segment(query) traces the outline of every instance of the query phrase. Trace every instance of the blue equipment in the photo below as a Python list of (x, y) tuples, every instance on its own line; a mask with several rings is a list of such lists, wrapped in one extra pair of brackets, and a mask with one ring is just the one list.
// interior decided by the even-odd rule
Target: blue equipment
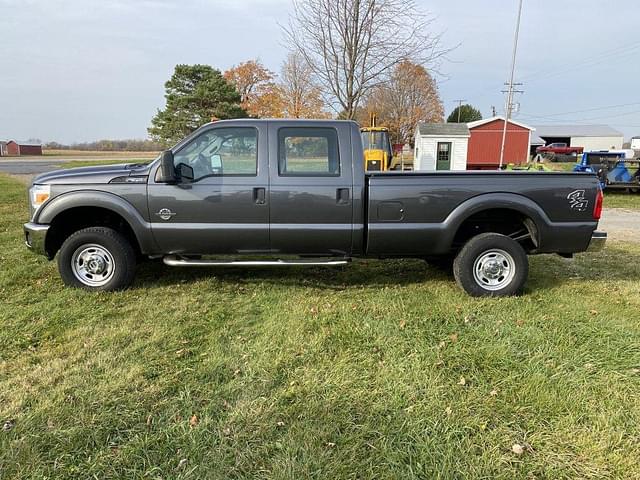
[(629, 189), (633, 191), (640, 189), (640, 159), (633, 159), (633, 151), (625, 150), (602, 150), (584, 152), (579, 163), (574, 167), (573, 171), (578, 172), (587, 172), (596, 174), (599, 177), (602, 189), (608, 188)]

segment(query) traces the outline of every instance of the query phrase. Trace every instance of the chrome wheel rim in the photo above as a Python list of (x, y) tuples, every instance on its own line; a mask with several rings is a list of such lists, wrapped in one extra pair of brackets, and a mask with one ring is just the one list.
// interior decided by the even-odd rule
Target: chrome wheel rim
[(498, 249), (491, 249), (480, 254), (474, 263), (473, 269), (474, 279), (478, 285), (487, 290), (494, 291), (502, 289), (512, 281), (516, 273), (515, 263), (512, 256), (504, 250)]
[(102, 246), (97, 244), (86, 244), (79, 247), (74, 253), (71, 260), (73, 274), (82, 284), (93, 287), (97, 287), (105, 285), (113, 277), (115, 270), (115, 262), (110, 252)]

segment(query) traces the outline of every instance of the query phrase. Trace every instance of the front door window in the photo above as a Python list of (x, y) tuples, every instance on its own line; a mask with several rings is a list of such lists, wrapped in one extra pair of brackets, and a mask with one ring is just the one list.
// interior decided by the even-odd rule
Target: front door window
[(175, 154), (174, 163), (177, 167), (181, 162), (188, 165), (194, 169), (194, 183), (209, 176), (255, 176), (257, 172), (257, 132), (254, 128), (246, 127), (235, 127), (231, 128), (217, 128), (204, 132)]

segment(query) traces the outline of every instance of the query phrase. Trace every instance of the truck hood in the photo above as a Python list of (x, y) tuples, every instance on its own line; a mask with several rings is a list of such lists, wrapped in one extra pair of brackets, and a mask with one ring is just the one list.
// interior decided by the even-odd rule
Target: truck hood
[(152, 164), (134, 163), (130, 164), (104, 165), (74, 168), (61, 170), (56, 170), (39, 175), (33, 179), (33, 184), (63, 184), (67, 185), (72, 184), (106, 184), (117, 178), (126, 177), (143, 177), (148, 175)]

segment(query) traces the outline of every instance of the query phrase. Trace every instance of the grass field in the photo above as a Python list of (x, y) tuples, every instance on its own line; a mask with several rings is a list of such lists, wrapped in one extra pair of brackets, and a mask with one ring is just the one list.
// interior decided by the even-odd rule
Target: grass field
[(60, 164), (60, 168), (67, 169), (81, 167), (91, 166), (108, 165), (128, 163), (134, 163), (138, 162), (143, 163), (147, 163), (153, 159), (139, 158), (128, 158), (124, 159), (95, 160), (74, 160)]
[(134, 158), (138, 159), (141, 158), (154, 159), (160, 152), (116, 151), (98, 151), (76, 150), (61, 150), (45, 149), (42, 154), (49, 157), (97, 157), (122, 158), (129, 159)]
[(25, 251), (20, 228), (26, 214), (24, 186), (0, 175), (0, 436), (0, 479), (13, 478), (276, 478), (291, 479), (314, 478), (640, 478), (640, 246), (611, 243), (604, 253), (569, 261), (554, 257), (533, 257), (527, 293), (520, 298), (474, 300), (464, 295), (446, 275), (418, 261), (365, 261), (343, 269), (237, 270), (172, 270), (152, 261), (141, 266), (133, 289), (113, 294), (92, 294), (62, 287), (54, 264)]
[(604, 202), (604, 206), (608, 208), (624, 208), (634, 210), (640, 210), (640, 194), (636, 193), (619, 192), (611, 190), (605, 190)]

